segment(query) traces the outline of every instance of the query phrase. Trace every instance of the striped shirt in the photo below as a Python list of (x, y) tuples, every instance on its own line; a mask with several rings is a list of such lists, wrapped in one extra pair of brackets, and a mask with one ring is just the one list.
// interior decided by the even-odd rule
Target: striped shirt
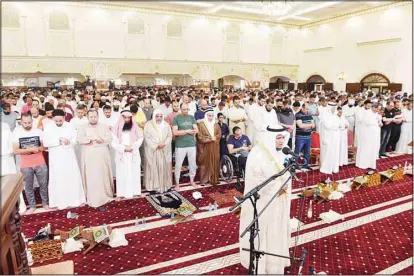
[[(306, 114), (301, 111), (299, 111), (295, 116), (296, 121), (301, 120), (303, 124), (311, 124), (313, 120), (312, 116), (308, 114)], [(296, 132), (296, 136), (305, 136), (310, 137), (312, 132), (312, 128), (304, 129), (299, 127), (299, 125), (297, 125)]]

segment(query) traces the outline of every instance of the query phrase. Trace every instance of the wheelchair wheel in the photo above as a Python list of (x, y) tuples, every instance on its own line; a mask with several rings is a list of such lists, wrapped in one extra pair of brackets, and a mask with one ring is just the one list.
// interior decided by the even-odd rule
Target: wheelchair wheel
[(233, 169), (233, 165), (231, 159), (226, 155), (225, 155), (221, 158), (220, 163), (220, 174), (224, 181), (229, 182), (233, 179), (234, 170)]

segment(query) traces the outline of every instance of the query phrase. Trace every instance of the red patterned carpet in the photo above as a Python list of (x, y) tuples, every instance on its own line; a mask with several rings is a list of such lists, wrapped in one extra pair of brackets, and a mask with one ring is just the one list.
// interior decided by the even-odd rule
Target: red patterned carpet
[[(52, 260), (42, 264), (47, 264), (65, 260), (74, 260), (76, 274), (114, 274), (118, 273), (137, 274), (246, 274), (247, 270), (240, 265), (238, 243), (239, 224), (236, 214), (229, 213), (227, 208), (233, 203), (223, 205), (216, 211), (210, 212), (205, 209), (212, 200), (207, 194), (229, 191), (234, 188), (235, 183), (199, 189), (205, 197), (199, 201), (191, 198), (192, 190), (180, 192), (200, 209), (194, 214), (194, 220), (172, 226), (169, 219), (156, 216), (156, 210), (143, 198), (108, 203), (104, 212), (88, 207), (74, 208), (70, 210), (79, 214), (79, 220), (66, 219), (67, 210), (40, 213), (27, 216), (23, 216), (22, 227), (24, 234), (29, 237), (46, 224), (51, 222), (52, 230), (60, 229), (67, 230), (77, 225), (92, 226), (104, 224), (112, 224), (126, 233), (128, 246), (115, 248), (99, 245), (85, 256), (80, 252), (66, 254), (59, 260)], [(402, 180), (346, 193), (342, 199), (313, 205), (313, 217), (309, 219), (305, 215), (300, 219), (304, 224), (298, 236), (298, 256), (302, 246), (309, 251), (302, 274), (309, 274), (308, 265), (314, 266), (317, 272), (323, 271), (329, 274), (396, 274), (403, 275), (412, 274), (413, 270), (412, 258), (413, 254), (412, 233), (412, 176), (406, 176)], [(412, 154), (379, 160), (378, 172), (399, 164), (404, 165), (405, 161), (412, 162)], [(320, 213), (329, 211), (330, 209), (344, 215), (345, 219), (328, 224), (321, 221), (318, 217)], [(343, 179), (360, 175), (366, 172), (350, 165), (344, 167), (336, 179)], [(309, 181), (306, 186), (313, 185), (328, 177), (316, 171), (312, 171), (307, 174)], [(301, 199), (293, 197), (291, 208), (291, 217), (298, 217)], [(133, 226), (134, 218), (146, 216), (149, 220), (145, 228)], [(299, 266), (295, 264), (285, 269), (285, 274), (296, 274)], [(292, 247), (298, 233), (292, 232)], [(306, 198), (305, 214), (309, 203)], [(294, 183), (294, 189), (299, 187), (299, 183)], [(306, 175), (301, 173), (300, 178)]]

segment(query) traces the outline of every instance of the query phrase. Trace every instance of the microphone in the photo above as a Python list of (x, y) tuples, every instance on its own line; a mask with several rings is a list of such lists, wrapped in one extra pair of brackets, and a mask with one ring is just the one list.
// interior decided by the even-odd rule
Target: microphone
[(284, 147), (283, 149), (282, 147), (282, 152), (286, 155), (291, 155), (297, 158), (300, 156), (298, 155), (292, 151), (289, 147)]
[[(307, 165), (307, 160), (303, 158), (302, 159), (302, 154), (297, 154), (294, 152), (288, 147), (284, 147), (283, 149), (282, 147), (282, 151), (285, 155), (289, 155), (293, 156), (298, 165), (302, 166)], [(304, 163), (298, 163), (299, 160)]]
[(301, 256), (300, 261), (300, 267), (299, 265), (298, 275), (301, 275), (301, 273), (305, 259), (307, 254), (307, 250), (304, 248), (303, 247)]

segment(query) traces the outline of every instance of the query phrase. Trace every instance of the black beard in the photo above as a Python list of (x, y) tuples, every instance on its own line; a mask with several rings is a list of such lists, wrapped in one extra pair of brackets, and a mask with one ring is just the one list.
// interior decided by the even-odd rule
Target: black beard
[(3, 111), (5, 115), (8, 115), (12, 112), (9, 112)]
[(127, 131), (132, 129), (132, 124), (133, 126), (132, 122), (132, 118), (131, 121), (127, 122), (125, 122), (123, 127), (123, 131)]
[(269, 112), (271, 112), (272, 108), (268, 109), (266, 106), (266, 110)]
[(115, 107), (113, 108), (115, 112), (118, 112), (119, 111), (119, 107), (117, 108)]

